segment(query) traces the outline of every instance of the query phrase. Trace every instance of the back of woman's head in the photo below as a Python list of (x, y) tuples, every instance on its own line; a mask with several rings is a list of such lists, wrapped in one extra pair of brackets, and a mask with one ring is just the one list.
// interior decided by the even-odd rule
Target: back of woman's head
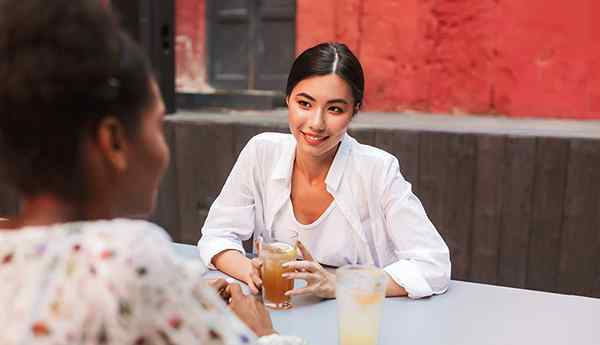
[(149, 63), (143, 53), (133, 41), (122, 32), (113, 14), (97, 0), (0, 0), (0, 112), (0, 170), (14, 187), (26, 196), (50, 192), (57, 193), (66, 198), (79, 197), (82, 189), (81, 144), (84, 137), (91, 134), (96, 124), (107, 115), (116, 116), (128, 130), (134, 131), (141, 113), (151, 100)]
[(295, 60), (293, 64), (288, 78), (286, 90), (286, 96), (290, 96), (295, 86), (303, 80), (312, 77), (332, 74), (336, 74), (347, 82), (351, 90), (357, 108), (362, 104), (364, 92), (364, 75), (360, 62), (345, 44), (337, 43), (333, 43), (321, 43), (306, 50), (299, 55)]

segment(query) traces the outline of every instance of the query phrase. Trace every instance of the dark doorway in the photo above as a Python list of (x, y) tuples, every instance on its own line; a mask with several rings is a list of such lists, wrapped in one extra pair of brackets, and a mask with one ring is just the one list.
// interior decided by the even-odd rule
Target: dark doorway
[(176, 112), (175, 99), (175, 76), (174, 35), (175, 23), (174, 0), (110, 0), (111, 4), (120, 14), (122, 24), (135, 40), (139, 42), (145, 50), (153, 65), (168, 113)]
[(296, 36), (295, 31), (296, 0), (207, 0), (207, 6), (208, 60), (209, 80), (212, 86), (218, 89), (231, 90), (270, 90), (283, 92), (287, 78), (288, 73), (294, 58)]

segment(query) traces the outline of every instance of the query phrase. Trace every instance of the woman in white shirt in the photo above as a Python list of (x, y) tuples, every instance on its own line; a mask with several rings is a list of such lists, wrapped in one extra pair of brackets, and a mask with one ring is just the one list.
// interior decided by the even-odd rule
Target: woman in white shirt
[(263, 133), (251, 139), (241, 153), (220, 194), (211, 207), (198, 244), (203, 262), (247, 283), (255, 293), (261, 284), (257, 262), (246, 258), (241, 242), (252, 237), (268, 240), (298, 240), (305, 260), (287, 263), (297, 271), (286, 278), (307, 280), (307, 287), (288, 291), (288, 295), (311, 294), (327, 298), (335, 297), (335, 276), (323, 269), (322, 265), (337, 267), (347, 264), (372, 264), (383, 268), (390, 277), (386, 295), (417, 298), (443, 293), (447, 288), (450, 277), (449, 249), (428, 218), (419, 200), (411, 191), (411, 186), (400, 173), (397, 159), (392, 155), (376, 148), (361, 144), (347, 134), (348, 127), (363, 102), (364, 78), (360, 62), (344, 44), (324, 43), (306, 50), (294, 62), (288, 80), (286, 96), (290, 134)]
[(22, 195), (21, 210), (15, 218), (0, 222), (0, 345), (66, 344), (109, 345), (115, 344), (230, 345), (257, 344), (290, 345), (303, 343), (299, 338), (275, 335), (267, 310), (254, 296), (245, 296), (237, 284), (228, 285), (223, 280), (218, 288), (230, 302), (229, 307), (201, 277), (206, 267), (199, 261), (182, 261), (174, 251), (167, 235), (161, 228), (144, 221), (116, 218), (149, 213), (153, 208), (160, 179), (168, 165), (169, 153), (162, 130), (164, 106), (149, 64), (141, 49), (121, 31), (114, 16), (96, 0), (2, 0), (0, 4), (0, 164), (5, 179)]

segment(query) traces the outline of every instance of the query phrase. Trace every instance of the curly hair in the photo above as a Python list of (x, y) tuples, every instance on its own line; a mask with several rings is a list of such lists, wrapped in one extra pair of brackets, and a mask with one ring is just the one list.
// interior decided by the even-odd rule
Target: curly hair
[(7, 182), (24, 195), (29, 196), (44, 193), (56, 193), (65, 198), (81, 198), (83, 189), (81, 140), (106, 116), (115, 116), (123, 122), (130, 134), (137, 128), (140, 116), (152, 97), (149, 81), (152, 77), (148, 59), (137, 45), (121, 29), (114, 13), (99, 0), (0, 0), (0, 92), (0, 167)]

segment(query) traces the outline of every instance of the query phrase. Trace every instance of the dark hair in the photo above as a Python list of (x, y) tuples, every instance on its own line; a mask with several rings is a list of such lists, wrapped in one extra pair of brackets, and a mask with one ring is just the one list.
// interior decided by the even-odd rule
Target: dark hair
[(364, 89), (364, 76), (362, 67), (359, 61), (356, 57), (346, 45), (341, 43), (332, 42), (328, 43), (321, 43), (306, 50), (299, 55), (295, 60), (290, 71), (287, 83), (286, 92), (286, 96), (290, 96), (295, 86), (303, 80), (315, 76), (320, 76), (332, 74), (336, 74), (347, 82), (351, 89), (356, 106), (360, 107), (363, 101)]
[(83, 188), (81, 158), (81, 141), (106, 116), (114, 116), (123, 122), (129, 133), (137, 128), (140, 116), (152, 100), (150, 84), (151, 68), (145, 55), (129, 36), (123, 33), (113, 13), (99, 0), (1, 0), (0, 5), (0, 104), (0, 166), (8, 182), (25, 196), (48, 192), (56, 193), (65, 198), (80, 198)]

